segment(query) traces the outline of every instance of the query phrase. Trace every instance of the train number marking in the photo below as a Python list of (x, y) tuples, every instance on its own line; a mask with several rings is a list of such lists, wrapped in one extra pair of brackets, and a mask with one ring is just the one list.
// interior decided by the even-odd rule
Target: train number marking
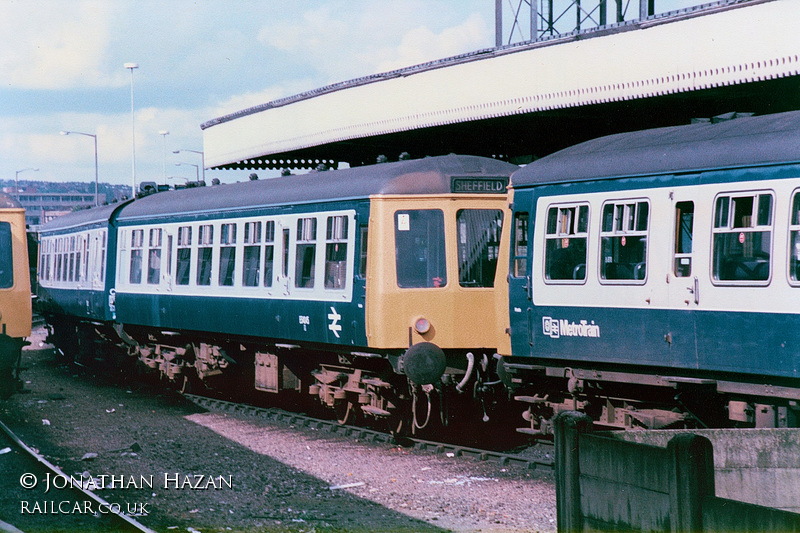
[(339, 323), (341, 316), (334, 307), (330, 307), (331, 311), (327, 316), (331, 322), (328, 326), (328, 329), (332, 331), (336, 338), (340, 338), (339, 332), (342, 331), (342, 327)]
[(307, 328), (310, 324), (310, 317), (308, 316), (299, 315), (299, 324), (303, 326), (304, 331), (307, 331)]

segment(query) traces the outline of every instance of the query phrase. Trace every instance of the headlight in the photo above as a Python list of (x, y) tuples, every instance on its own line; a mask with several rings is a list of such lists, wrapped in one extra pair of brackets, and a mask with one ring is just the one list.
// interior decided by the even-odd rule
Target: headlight
[(421, 317), (416, 320), (415, 325), (415, 329), (420, 335), (427, 333), (431, 328), (431, 323), (426, 319)]

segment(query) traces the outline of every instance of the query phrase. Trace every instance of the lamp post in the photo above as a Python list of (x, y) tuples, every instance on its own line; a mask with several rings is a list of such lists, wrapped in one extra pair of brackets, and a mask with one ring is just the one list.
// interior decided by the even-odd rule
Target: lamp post
[(179, 149), (181, 150), (177, 150), (173, 151), (174, 154), (178, 154), (181, 152), (189, 152), (199, 154), (201, 157), (202, 179), (203, 182), (205, 182), (205, 172), (204, 157), (204, 153), (203, 151), (199, 151), (186, 149)]
[(39, 169), (37, 168), (25, 168), (23, 169), (17, 170), (15, 176), (15, 186), (16, 198), (18, 202), (20, 201), (19, 188), (18, 181), (18, 177), (21, 172), (28, 171), (39, 171)]
[(191, 166), (195, 167), (196, 171), (196, 182), (200, 183), (198, 182), (200, 181), (199, 176), (199, 165), (188, 163), (180, 163), (180, 162), (175, 164), (175, 166), (180, 166), (184, 165)]
[(170, 132), (166, 130), (160, 130), (158, 134), (162, 136), (163, 142), (163, 173), (164, 183), (167, 184), (166, 165), (166, 136)]
[(76, 134), (94, 138), (94, 152), (95, 174), (95, 206), (99, 206), (99, 184), (98, 161), (97, 136), (96, 134), (92, 134), (74, 131), (61, 131), (60, 134), (64, 136), (71, 134)]
[(139, 67), (137, 63), (124, 63), (124, 68), (129, 69), (131, 73), (131, 85), (130, 83), (131, 91), (130, 90), (131, 98), (131, 119), (132, 141), (132, 199), (136, 199), (136, 176), (135, 153), (135, 132), (134, 109), (133, 73), (133, 71)]

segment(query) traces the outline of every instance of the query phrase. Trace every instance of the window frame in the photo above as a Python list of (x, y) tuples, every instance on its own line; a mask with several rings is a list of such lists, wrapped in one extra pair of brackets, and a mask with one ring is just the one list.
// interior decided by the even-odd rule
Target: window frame
[[(634, 197), (630, 198), (617, 198), (604, 200), (600, 207), (600, 220), (597, 247), (598, 259), (597, 272), (598, 280), (601, 285), (633, 285), (640, 286), (646, 284), (649, 276), (650, 230), (651, 226), (650, 222), (652, 210), (651, 199), (647, 197)], [(618, 239), (622, 247), (628, 246), (627, 241), (629, 237), (637, 239), (634, 246), (643, 241), (645, 245), (642, 261), (637, 261), (631, 269), (633, 277), (616, 278), (607, 276), (606, 265), (613, 262), (606, 262), (604, 255), (605, 239)], [(641, 229), (641, 208), (643, 204), (647, 207), (646, 225), (645, 229)], [(606, 229), (606, 210), (607, 206), (612, 206), (611, 221), (611, 230)], [(640, 278), (636, 277), (636, 269), (643, 264), (644, 266), (644, 275)], [(632, 265), (632, 262), (616, 262), (613, 264), (624, 265)], [(616, 248), (612, 240), (612, 247)], [(633, 214), (630, 212), (633, 205)]]
[[(715, 194), (711, 208), (711, 236), (709, 250), (709, 278), (713, 286), (747, 286), (760, 287), (769, 286), (773, 277), (775, 262), (776, 205), (777, 193), (772, 189), (747, 189), (722, 191)], [(717, 253), (717, 235), (734, 235), (739, 233), (739, 242), (745, 247), (746, 234), (768, 233), (769, 237), (768, 264), (768, 270), (766, 279), (723, 279), (718, 276)], [(735, 225), (737, 209), (735, 200), (739, 200), (752, 197), (751, 217), (755, 218), (755, 222), (748, 226)], [(768, 225), (759, 224), (761, 196), (770, 196), (769, 217)], [(720, 226), (718, 203), (723, 197), (728, 200), (725, 210), (726, 226)], [(740, 263), (744, 264), (744, 254)]]
[[(544, 214), (545, 218), (544, 223), (542, 257), (542, 279), (545, 284), (552, 285), (582, 285), (586, 283), (588, 278), (589, 239), (591, 228), (591, 218), (592, 214), (591, 203), (584, 201), (575, 202), (560, 202), (547, 205)], [(566, 278), (551, 278), (548, 272), (548, 259), (550, 251), (548, 245), (552, 241), (568, 241), (575, 239), (584, 239), (584, 247), (583, 262), (574, 264), (573, 273), (582, 265), (583, 269), (583, 278), (574, 277)], [(570, 224), (571, 228), (566, 233), (560, 230), (563, 225), (562, 212), (575, 210)], [(554, 232), (550, 233), (550, 215), (552, 210), (555, 210), (555, 223), (556, 227)], [(581, 232), (580, 227), (582, 218), (581, 211), (585, 207), (585, 229)], [(575, 232), (568, 232), (574, 227)], [(566, 248), (558, 248), (558, 250), (570, 249)]]

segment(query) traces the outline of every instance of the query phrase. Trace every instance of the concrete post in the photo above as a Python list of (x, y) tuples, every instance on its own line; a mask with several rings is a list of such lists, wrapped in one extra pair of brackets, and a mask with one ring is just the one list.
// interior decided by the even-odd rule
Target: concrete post
[(557, 532), (562, 533), (569, 533), (583, 531), (583, 519), (581, 505), (579, 455), (579, 434), (591, 432), (592, 428), (592, 422), (590, 418), (582, 413), (571, 411), (561, 413), (554, 418), (555, 470), (557, 514)]
[(670, 458), (672, 474), (670, 478), (670, 521), (672, 533), (702, 532), (702, 502), (707, 497), (714, 496), (715, 492), (714, 477), (713, 448), (709, 439), (693, 434), (680, 434), (671, 439), (666, 446)]

